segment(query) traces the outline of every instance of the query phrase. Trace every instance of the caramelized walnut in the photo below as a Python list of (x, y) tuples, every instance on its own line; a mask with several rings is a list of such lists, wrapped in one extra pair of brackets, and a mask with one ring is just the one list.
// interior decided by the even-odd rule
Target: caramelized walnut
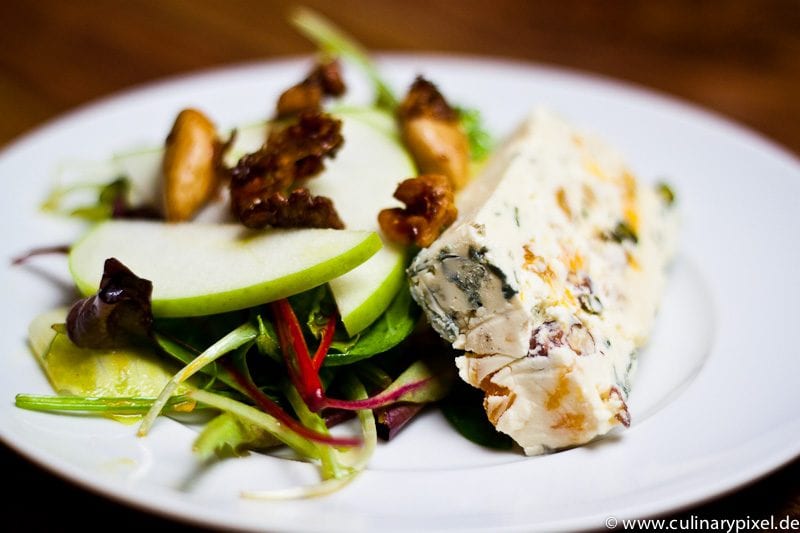
[(390, 240), (406, 245), (413, 244), (422, 247), (427, 247), (455, 220), (457, 215), (452, 188), (448, 179), (442, 175), (428, 174), (403, 181), (396, 189), (394, 197), (406, 204), (406, 209), (396, 208), (382, 210), (378, 217), (380, 227)]
[[(265, 146), (258, 151), (243, 157), (231, 171), (230, 191), (233, 212), (246, 227), (259, 228), (269, 225), (280, 227), (298, 227), (300, 221), (313, 221), (315, 227), (344, 227), (329, 199), (311, 197), (306, 190), (306, 195), (315, 201), (291, 200), (292, 195), (288, 194), (297, 180), (314, 176), (324, 169), (323, 158), (334, 156), (343, 143), (340, 121), (320, 112), (306, 112), (301, 114), (297, 122), (283, 129), (271, 133)], [(311, 217), (306, 211), (317, 208), (322, 212), (316, 217)], [(328, 225), (321, 226), (322, 221), (327, 221)], [(300, 211), (306, 213), (301, 216), (297, 215)]]
[(251, 204), (250, 209), (243, 218), (246, 226), (253, 228), (262, 228), (266, 226), (290, 228), (324, 228), (343, 229), (344, 225), (340, 219), (330, 199), (322, 196), (313, 196), (306, 188), (294, 189), (288, 196), (280, 192), (276, 192), (264, 197), (261, 201)]
[(441, 174), (449, 178), (453, 186), (457, 189), (464, 185), (468, 177), (469, 165), (469, 143), (466, 135), (460, 126), (458, 114), (447, 102), (443, 96), (432, 83), (418, 76), (402, 103), (399, 105), (397, 113), (403, 141), (409, 150), (422, 173)]
[(293, 179), (300, 179), (316, 175), (324, 169), (323, 158), (328, 157), (333, 157), (344, 142), (341, 132), (341, 121), (327, 114), (319, 112), (306, 112), (301, 114), (297, 122), (281, 130), (277, 130), (270, 134), (266, 147), (273, 153), (275, 168), (291, 172)]
[(345, 90), (345, 85), (342, 78), (338, 61), (332, 61), (327, 63), (321, 63), (315, 66), (304, 80), (283, 92), (279, 98), (277, 105), (277, 118), (285, 118), (306, 111), (312, 111), (321, 108), (323, 96), (341, 96)]

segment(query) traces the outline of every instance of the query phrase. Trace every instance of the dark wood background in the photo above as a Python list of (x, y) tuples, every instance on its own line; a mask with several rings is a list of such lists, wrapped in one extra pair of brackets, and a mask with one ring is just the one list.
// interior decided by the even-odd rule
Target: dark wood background
[[(439, 51), (507, 57), (589, 71), (644, 85), (710, 108), (765, 134), (795, 153), (800, 153), (800, 0), (678, 1), (520, 1), (495, 0), (307, 1), (302, 3), (329, 15), (372, 50), (409, 51)], [(234, 63), (310, 52), (313, 48), (284, 22), (286, 11), (298, 2), (263, 0), (46, 0), (0, 0), (0, 145), (71, 108), (116, 91), (168, 76)], [(43, 472), (1, 447), (2, 473), (12, 497), (4, 503), (6, 524), (19, 524), (19, 529), (92, 530), (108, 527), (162, 527), (174, 524), (114, 504)], [(704, 502), (673, 517), (738, 518), (800, 516), (800, 459), (747, 488), (712, 502)]]

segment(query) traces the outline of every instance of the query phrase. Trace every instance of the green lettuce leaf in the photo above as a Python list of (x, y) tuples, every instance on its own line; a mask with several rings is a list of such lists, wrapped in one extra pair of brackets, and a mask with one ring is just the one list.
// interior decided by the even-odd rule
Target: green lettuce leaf
[(493, 141), (491, 136), (485, 126), (479, 110), (473, 109), (459, 107), (455, 108), (459, 116), (460, 123), (467, 136), (470, 150), (470, 157), (473, 162), (479, 162), (485, 160), (491, 152), (493, 147)]
[(508, 435), (498, 432), (488, 419), (483, 406), (484, 395), (482, 391), (459, 381), (453, 388), (451, 393), (440, 403), (440, 407), (446, 419), (462, 436), (479, 445), (489, 448), (501, 450), (507, 450), (513, 448), (513, 441)]
[(325, 361), (325, 366), (336, 366), (350, 364), (387, 351), (396, 346), (412, 333), (420, 316), (420, 308), (414, 303), (407, 286), (399, 292), (385, 312), (366, 330), (354, 337), (343, 340), (334, 340)]
[(207, 461), (214, 457), (220, 458), (246, 455), (248, 450), (258, 450), (271, 448), (283, 444), (277, 438), (261, 427), (239, 418), (228, 412), (223, 412), (208, 423), (203, 429), (194, 442), (193, 449), (196, 456), (202, 461)]

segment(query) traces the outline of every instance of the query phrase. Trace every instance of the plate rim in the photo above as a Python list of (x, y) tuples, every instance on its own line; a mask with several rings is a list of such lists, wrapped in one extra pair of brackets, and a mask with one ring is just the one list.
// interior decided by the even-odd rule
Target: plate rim
[[(714, 110), (650, 87), (600, 74), (556, 65), (495, 56), (451, 53), (382, 53), (375, 54), (380, 69), (395, 61), (447, 62), (463, 68), (481, 66), (507, 69), (550, 76), (570, 82), (587, 83), (592, 86), (601, 86), (616, 93), (631, 94), (651, 105), (668, 107), (710, 123), (716, 129), (728, 130), (800, 170), (800, 155), (760, 132)], [(88, 115), (122, 104), (131, 97), (139, 97), (148, 92), (161, 92), (183, 83), (213, 83), (215, 78), (230, 78), (240, 74), (266, 68), (277, 69), (296, 66), (309, 60), (307, 55), (278, 56), (265, 60), (248, 61), (186, 72), (131, 86), (82, 104), (29, 129), (3, 145), (0, 150), (0, 162), (11, 157), (26, 146)], [(0, 425), (0, 440), (13, 451), (41, 469), (94, 494), (129, 507), (181, 522), (204, 526), (210, 525), (232, 527), (229, 523), (180, 510), (184, 507), (191, 509), (193, 504), (162, 506), (150, 493), (143, 498), (140, 490), (114, 487), (112, 481), (74, 465), (48, 452), (28, 450)], [(766, 476), (800, 457), (800, 441), (793, 448), (786, 446), (783, 454), (772, 454), (746, 470), (735, 472), (715, 483), (715, 488), (709, 491), (708, 487), (686, 492), (672, 499), (662, 499), (654, 502), (636, 517), (643, 518), (677, 512), (723, 496)], [(585, 518), (576, 523), (567, 518), (559, 527), (592, 527)], [(162, 487), (154, 487), (154, 493), (171, 492)], [(526, 526), (513, 526), (502, 530), (520, 530)]]

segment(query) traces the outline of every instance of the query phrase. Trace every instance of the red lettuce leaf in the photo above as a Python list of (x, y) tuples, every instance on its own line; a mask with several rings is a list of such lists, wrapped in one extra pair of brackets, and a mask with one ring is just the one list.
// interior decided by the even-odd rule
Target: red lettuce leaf
[(68, 336), (73, 343), (82, 348), (100, 349), (119, 348), (150, 341), (153, 321), (151, 306), (152, 283), (148, 280), (140, 278), (114, 257), (105, 261), (103, 274), (98, 292), (94, 295), (80, 300), (73, 305), (68, 314), (66, 323)]

